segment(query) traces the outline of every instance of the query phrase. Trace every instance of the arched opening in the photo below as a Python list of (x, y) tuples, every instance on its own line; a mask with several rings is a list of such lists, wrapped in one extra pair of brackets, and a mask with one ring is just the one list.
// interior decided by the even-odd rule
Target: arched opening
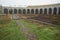
[(19, 9), (18, 12), (20, 15), (22, 13), (21, 9)]
[(35, 14), (38, 14), (38, 9), (36, 9), (35, 12)]
[(26, 10), (24, 8), (23, 10), (23, 14), (26, 14)]
[(30, 9), (27, 9), (27, 14), (30, 14)]
[(47, 14), (47, 9), (45, 7), (44, 12), (44, 14)]
[(14, 14), (17, 14), (17, 9), (14, 9)]
[(60, 13), (60, 6), (59, 8), (59, 15)]
[(40, 14), (43, 14), (43, 10), (41, 8), (40, 10)]
[(5, 15), (6, 14), (8, 14), (8, 9), (6, 7), (4, 10)]
[(53, 14), (57, 14), (57, 9), (56, 6), (53, 10)]
[(10, 8), (9, 13), (12, 14), (13, 12), (12, 8), (11, 10)]
[(52, 8), (49, 8), (49, 14), (52, 14)]
[(34, 9), (31, 9), (31, 14), (34, 14)]

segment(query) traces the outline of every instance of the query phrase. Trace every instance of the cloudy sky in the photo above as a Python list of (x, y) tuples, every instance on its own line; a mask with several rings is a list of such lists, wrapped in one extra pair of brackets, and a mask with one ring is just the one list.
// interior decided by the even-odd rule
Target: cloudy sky
[(0, 5), (7, 6), (22, 6), (35, 5), (44, 5), (51, 4), (60, 3), (60, 0), (0, 0)]

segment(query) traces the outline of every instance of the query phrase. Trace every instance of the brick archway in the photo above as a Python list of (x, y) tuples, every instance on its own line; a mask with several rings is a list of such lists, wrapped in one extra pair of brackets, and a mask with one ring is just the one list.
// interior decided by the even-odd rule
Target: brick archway
[(8, 9), (6, 7), (4, 10), (5, 15), (6, 14), (8, 14)]
[(49, 12), (47, 13), (52, 14), (52, 8), (49, 8)]
[(38, 9), (35, 9), (35, 14), (38, 14)]
[(43, 9), (40, 9), (40, 14), (43, 14)]
[(13, 10), (11, 9), (9, 9), (9, 13), (12, 14), (13, 12)]
[(17, 14), (17, 9), (14, 9), (14, 14)]
[(47, 8), (44, 9), (44, 14), (47, 14)]
[(22, 12), (22, 10), (20, 9), (18, 9), (18, 13), (21, 14)]
[(27, 14), (30, 14), (30, 9), (27, 9)]
[(26, 14), (26, 10), (24, 8), (23, 10), (23, 14)]
[(60, 13), (60, 6), (59, 8), (59, 15)]
[(31, 9), (31, 14), (34, 14), (34, 9)]
[(53, 14), (57, 14), (57, 9), (56, 6), (53, 10)]

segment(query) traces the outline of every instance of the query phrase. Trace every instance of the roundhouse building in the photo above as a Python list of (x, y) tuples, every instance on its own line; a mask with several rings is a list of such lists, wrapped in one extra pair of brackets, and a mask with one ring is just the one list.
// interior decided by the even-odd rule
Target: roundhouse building
[[(4, 6), (0, 6), (0, 14), (12, 14), (10, 15), (14, 14), (18, 14), (19, 18), (25, 17), (23, 18), (28, 18), (41, 21), (50, 23), (59, 24), (60, 24), (59, 22), (60, 20), (60, 3), (56, 4), (52, 4), (48, 5), (42, 5), (38, 6), (40, 5), (33, 6), (21, 7), (10, 7)], [(20, 14), (20, 15), (19, 16), (19, 14)]]
[(37, 4), (37, 6), (33, 6), (21, 7), (12, 7), (0, 6), (0, 12), (2, 12), (4, 14), (52, 14), (59, 15), (60, 13), (60, 3), (56, 4), (52, 4), (48, 5), (42, 5), (38, 6)]

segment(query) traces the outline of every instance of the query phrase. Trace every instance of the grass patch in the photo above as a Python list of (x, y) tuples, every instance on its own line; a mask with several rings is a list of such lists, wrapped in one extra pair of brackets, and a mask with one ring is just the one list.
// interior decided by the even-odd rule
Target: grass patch
[(29, 29), (30, 29), (30, 31), (34, 32), (37, 36), (39, 39), (40, 40), (60, 40), (60, 26), (59, 29), (57, 25), (57, 27), (55, 27), (48, 25), (42, 24), (32, 23), (25, 19), (22, 19), (21, 21), (25, 26), (26, 27)]
[(20, 28), (18, 28), (17, 24), (16, 26), (16, 21), (15, 20), (11, 20), (13, 21), (9, 21), (11, 22), (5, 25), (4, 24), (2, 28), (0, 28), (0, 40), (25, 40), (25, 39), (22, 34), (20, 30)]
[(8, 16), (10, 15), (0, 15), (0, 25), (6, 24), (10, 22), (11, 20), (12, 19)]

